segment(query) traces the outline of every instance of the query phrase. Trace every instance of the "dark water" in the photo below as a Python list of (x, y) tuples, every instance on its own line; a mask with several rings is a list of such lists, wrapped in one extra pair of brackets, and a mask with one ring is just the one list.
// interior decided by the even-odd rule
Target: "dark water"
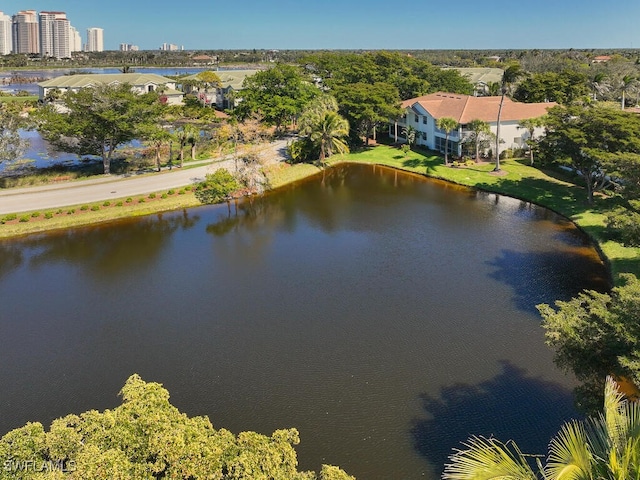
[(67, 413), (115, 407), (119, 402), (116, 394), (132, 372), (165, 385), (177, 407), (190, 415), (209, 415), (215, 427), (270, 433), (277, 428), (298, 427), (303, 441), (298, 448), (301, 469), (318, 469), (322, 463), (338, 464), (360, 479), (438, 478), (448, 454), (472, 433), (516, 440), (525, 452), (541, 453), (562, 422), (574, 415), (571, 392), (574, 382), (554, 368), (551, 352), (545, 347), (535, 304), (569, 298), (584, 288), (606, 288), (606, 273), (594, 250), (571, 224), (547, 211), (516, 200), (468, 191), (369, 165), (333, 169), (324, 183), (318, 177), (241, 205), (229, 217), (227, 206), (213, 206), (0, 243), (0, 290), (3, 302), (0, 325), (0, 432), (34, 421), (48, 422)]

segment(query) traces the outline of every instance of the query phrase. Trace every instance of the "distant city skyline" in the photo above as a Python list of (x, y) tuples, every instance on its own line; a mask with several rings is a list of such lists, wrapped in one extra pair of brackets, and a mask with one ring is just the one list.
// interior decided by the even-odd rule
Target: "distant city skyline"
[(216, 2), (196, 0), (186, 3), (158, 0), (152, 5), (120, 0), (87, 4), (78, 0), (39, 0), (3, 5), (2, 12), (12, 16), (20, 10), (63, 11), (73, 26), (81, 32), (98, 24), (105, 31), (105, 50), (118, 50), (121, 44), (134, 44), (145, 50), (157, 50), (164, 44), (174, 44), (189, 50), (227, 49), (473, 49), (640, 48), (640, 2), (636, 0), (612, 0), (608, 3), (592, 0), (539, 0), (535, 5), (498, 0), (485, 5), (466, 0), (456, 2), (416, 1), (393, 3), (376, 0), (337, 1), (333, 0), (301, 2), (291, 0)]

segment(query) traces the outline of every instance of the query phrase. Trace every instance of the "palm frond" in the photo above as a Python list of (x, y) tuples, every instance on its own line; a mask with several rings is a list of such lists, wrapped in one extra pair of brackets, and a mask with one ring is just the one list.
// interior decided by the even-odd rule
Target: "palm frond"
[(549, 456), (544, 471), (544, 476), (546, 480), (588, 480), (592, 478), (591, 474), (594, 463), (594, 459), (588, 442), (589, 438), (583, 424), (577, 421), (570, 421), (563, 426), (558, 434), (551, 441), (549, 447)]
[(510, 441), (506, 444), (492, 438), (472, 436), (463, 445), (467, 448), (463, 450), (457, 450), (449, 457), (450, 463), (446, 464), (442, 478), (448, 480), (536, 480), (536, 475), (527, 462), (525, 457), (515, 444)]

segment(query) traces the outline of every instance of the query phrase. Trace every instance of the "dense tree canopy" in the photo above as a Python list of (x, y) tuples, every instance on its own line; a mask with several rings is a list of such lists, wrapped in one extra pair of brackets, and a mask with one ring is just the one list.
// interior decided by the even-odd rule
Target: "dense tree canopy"
[(378, 51), (367, 53), (345, 53), (327, 52), (310, 55), (303, 59), (307, 69), (316, 77), (331, 91), (348, 85), (362, 83), (384, 83), (392, 85), (397, 89), (399, 97), (403, 100), (439, 91), (467, 94), (472, 93), (473, 85), (455, 69), (442, 69), (434, 66), (429, 62), (395, 52)]
[(355, 480), (337, 467), (324, 466), (319, 474), (297, 471), (297, 456), (293, 447), (300, 441), (297, 429), (277, 430), (270, 437), (253, 432), (242, 432), (237, 436), (224, 429), (215, 430), (207, 417), (188, 417), (169, 403), (169, 393), (160, 384), (144, 382), (137, 374), (128, 379), (121, 392), (123, 403), (114, 409), (101, 412), (92, 410), (79, 415), (69, 415), (54, 421), (47, 432), (40, 423), (31, 423), (10, 432), (0, 439), (0, 457), (3, 462), (0, 472), (0, 479), (51, 480), (65, 478), (100, 480), (153, 480), (161, 478), (179, 480), (217, 479), (222, 480)]
[(387, 122), (391, 119), (399, 117), (401, 113), (400, 104), (397, 88), (390, 84), (377, 82), (373, 84), (362, 82), (336, 88), (334, 92), (339, 104), (339, 111), (349, 122), (352, 132), (365, 137), (367, 142), (377, 125)]
[(613, 374), (627, 377), (640, 386), (640, 311), (640, 281), (632, 274), (622, 274), (621, 285), (613, 288), (610, 294), (591, 291), (585, 291), (569, 301), (557, 301), (554, 308), (546, 304), (537, 306), (542, 316), (548, 345), (555, 349), (555, 361), (560, 367), (573, 372), (577, 378), (584, 382), (587, 389), (602, 382), (606, 375)]
[(617, 163), (631, 155), (640, 153), (640, 116), (602, 106), (580, 106), (562, 107), (558, 106), (550, 109), (545, 121), (547, 129), (539, 144), (541, 153), (546, 159), (569, 165), (582, 177), (586, 187), (588, 201), (593, 202), (593, 193), (610, 184), (611, 178), (608, 174), (615, 170)]
[(530, 103), (541, 102), (556, 102), (562, 104), (570, 104), (578, 100), (587, 98), (590, 93), (589, 80), (586, 74), (579, 72), (569, 70), (565, 70), (558, 73), (552, 72), (537, 73), (529, 76), (519, 83), (514, 93), (514, 98), (518, 101)]
[(115, 86), (107, 85), (84, 88), (76, 92), (70, 91), (61, 97), (61, 111), (53, 104), (39, 110), (40, 123), (39, 130), (43, 136), (61, 150), (82, 155), (102, 156), (105, 174), (109, 174), (112, 155), (117, 147), (134, 139), (139, 135), (141, 128), (155, 123), (159, 117), (162, 105), (158, 100), (158, 95), (154, 92), (139, 94), (134, 93), (129, 84), (120, 84)]
[(273, 125), (279, 128), (287, 122), (292, 121), (302, 113), (303, 109), (312, 98), (320, 93), (313, 83), (303, 74), (298, 67), (284, 64), (278, 64), (268, 70), (260, 72), (246, 78), (242, 92), (242, 101), (234, 110), (234, 115), (241, 119), (247, 118), (253, 114), (259, 113), (266, 123)]

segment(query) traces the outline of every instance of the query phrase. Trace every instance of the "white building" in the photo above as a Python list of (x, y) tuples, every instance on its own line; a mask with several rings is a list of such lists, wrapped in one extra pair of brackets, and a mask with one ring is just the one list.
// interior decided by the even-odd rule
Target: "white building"
[(71, 58), (71, 25), (64, 12), (52, 11), (44, 11), (39, 13), (40, 43), (40, 53), (42, 57), (67, 58)]
[(139, 47), (137, 45), (121, 43), (120, 46), (120, 51), (139, 51)]
[[(392, 139), (405, 142), (404, 133), (408, 127), (414, 128), (416, 133), (415, 144), (436, 151), (445, 152), (446, 133), (436, 127), (436, 121), (440, 118), (453, 118), (458, 124), (458, 128), (449, 133), (448, 152), (455, 156), (462, 156), (462, 143), (469, 134), (467, 124), (474, 120), (481, 120), (488, 123), (492, 133), (496, 135), (498, 112), (501, 96), (478, 97), (466, 95), (439, 92), (407, 100), (402, 103), (404, 115), (389, 125), (389, 134)], [(499, 148), (500, 152), (510, 148), (522, 148), (529, 136), (529, 131), (517, 127), (522, 120), (541, 117), (546, 114), (548, 109), (556, 105), (555, 103), (519, 103), (505, 97), (501, 114), (500, 131), (501, 142)], [(542, 134), (541, 127), (534, 135)]]
[(40, 43), (38, 17), (36, 10), (26, 10), (19, 12), (12, 17), (12, 27), (13, 49), (13, 53), (40, 54)]
[(90, 52), (100, 52), (104, 51), (103, 29), (96, 27), (91, 27), (87, 29), (87, 46), (86, 50)]
[(59, 96), (69, 91), (76, 92), (84, 88), (94, 87), (102, 85), (108, 85), (129, 84), (133, 92), (140, 94), (156, 91), (160, 91), (160, 101), (169, 104), (182, 104), (184, 93), (176, 89), (176, 81), (156, 74), (144, 73), (121, 73), (117, 74), (81, 74), (61, 76), (39, 83), (39, 100), (43, 102), (51, 101), (51, 95)]
[(78, 52), (82, 51), (82, 39), (80, 34), (76, 28), (72, 26), (70, 26), (70, 33), (71, 51), (74, 52)]
[(12, 32), (12, 20), (10, 16), (5, 14), (0, 10), (0, 55), (7, 55), (11, 53), (13, 49)]

